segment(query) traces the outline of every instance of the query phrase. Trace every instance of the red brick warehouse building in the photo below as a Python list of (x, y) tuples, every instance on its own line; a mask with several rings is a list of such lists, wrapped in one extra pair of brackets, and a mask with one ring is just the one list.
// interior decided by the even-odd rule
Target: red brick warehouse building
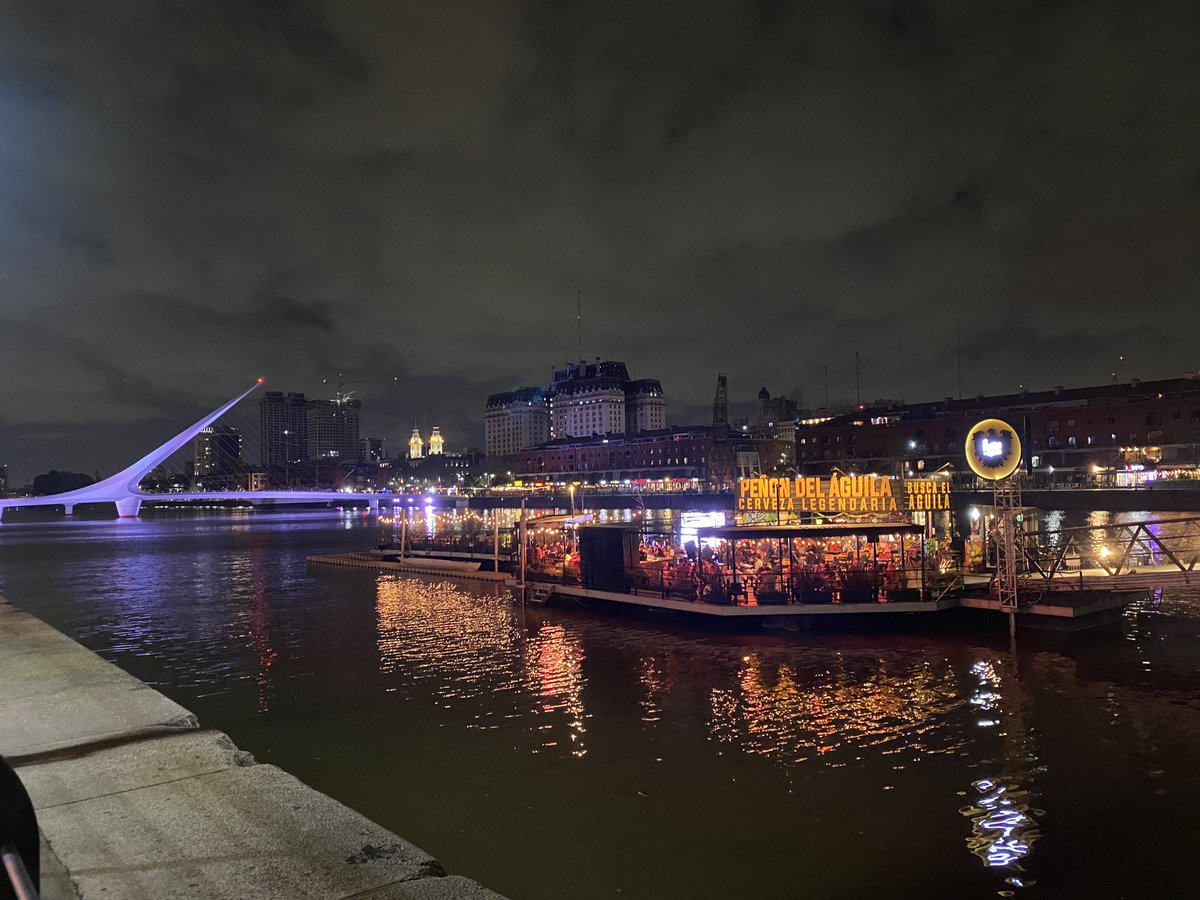
[(864, 406), (850, 412), (826, 415), (823, 411), (803, 413), (796, 429), (796, 465), (804, 474), (828, 474), (832, 469), (898, 475), (933, 471), (946, 465), (958, 472), (967, 472), (963, 449), (968, 429), (982, 418), (1001, 417), (1020, 431), (1033, 473), (1060, 477), (1107, 475), (1136, 468), (1168, 472), (1195, 468), (1200, 461), (1200, 379), (1191, 373), (1185, 378), (1045, 391), (926, 403)]

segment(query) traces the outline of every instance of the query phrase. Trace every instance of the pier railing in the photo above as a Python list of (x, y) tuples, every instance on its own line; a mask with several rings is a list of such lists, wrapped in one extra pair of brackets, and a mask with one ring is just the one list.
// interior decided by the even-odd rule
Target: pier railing
[(1171, 581), (1200, 579), (1200, 517), (1106, 524), (1027, 532), (1022, 538), (1021, 575), (1026, 588), (1046, 590), (1090, 590), (1118, 584), (1133, 586), (1138, 577), (1149, 584)]
[[(0, 860), (3, 864), (4, 877), (7, 884), (0, 882), (0, 898), (7, 895), (14, 897), (18, 900), (39, 900), (39, 893), (34, 881), (25, 865), (23, 858), (11, 844), (0, 845)], [(8, 886), (8, 890), (2, 889)]]
[[(475, 535), (461, 534), (428, 535), (413, 537), (410, 533), (405, 543), (407, 553), (412, 554), (448, 552), (481, 554), (491, 556), (495, 546), (492, 533)], [(499, 537), (499, 548), (501, 555), (507, 558), (514, 552), (514, 540), (511, 531), (501, 530)], [(401, 546), (397, 543), (386, 548), (399, 551)]]

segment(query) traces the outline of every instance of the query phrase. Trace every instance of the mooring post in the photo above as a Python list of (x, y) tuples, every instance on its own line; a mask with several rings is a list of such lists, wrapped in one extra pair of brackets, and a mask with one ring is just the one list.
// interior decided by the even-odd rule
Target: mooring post
[(520, 584), (522, 588), (522, 594), (524, 594), (526, 582), (527, 557), (526, 538), (527, 533), (526, 516), (526, 498), (522, 497), (520, 512), (519, 534), (520, 546)]
[(498, 510), (493, 508), (492, 512), (493, 524), (493, 571), (499, 572), (499, 521)]

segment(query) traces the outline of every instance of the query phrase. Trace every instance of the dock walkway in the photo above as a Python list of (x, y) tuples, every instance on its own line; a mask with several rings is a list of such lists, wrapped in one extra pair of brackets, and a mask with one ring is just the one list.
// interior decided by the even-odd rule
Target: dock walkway
[(218, 898), (361, 898), (373, 900), (503, 900), (497, 894), (468, 879), (447, 874), (431, 855), (274, 766), (258, 764), (221, 732), (201, 729), (193, 714), (38, 619), (0, 600), (0, 752), (16, 770), (33, 801), (42, 833), (42, 896), (48, 900), (87, 900), (91, 898), (211, 900)]

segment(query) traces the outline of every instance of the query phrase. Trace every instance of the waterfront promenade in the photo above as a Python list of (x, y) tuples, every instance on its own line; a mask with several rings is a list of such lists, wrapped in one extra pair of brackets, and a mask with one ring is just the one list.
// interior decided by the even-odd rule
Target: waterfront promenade
[(16, 770), (33, 800), (42, 833), (42, 894), (44, 898), (263, 898), (366, 898), (382, 900), (502, 900), (501, 896), (466, 878), (448, 875), (431, 855), (273, 766), (258, 764), (222, 733), (202, 728), (192, 713), (0, 597), (0, 752)]

